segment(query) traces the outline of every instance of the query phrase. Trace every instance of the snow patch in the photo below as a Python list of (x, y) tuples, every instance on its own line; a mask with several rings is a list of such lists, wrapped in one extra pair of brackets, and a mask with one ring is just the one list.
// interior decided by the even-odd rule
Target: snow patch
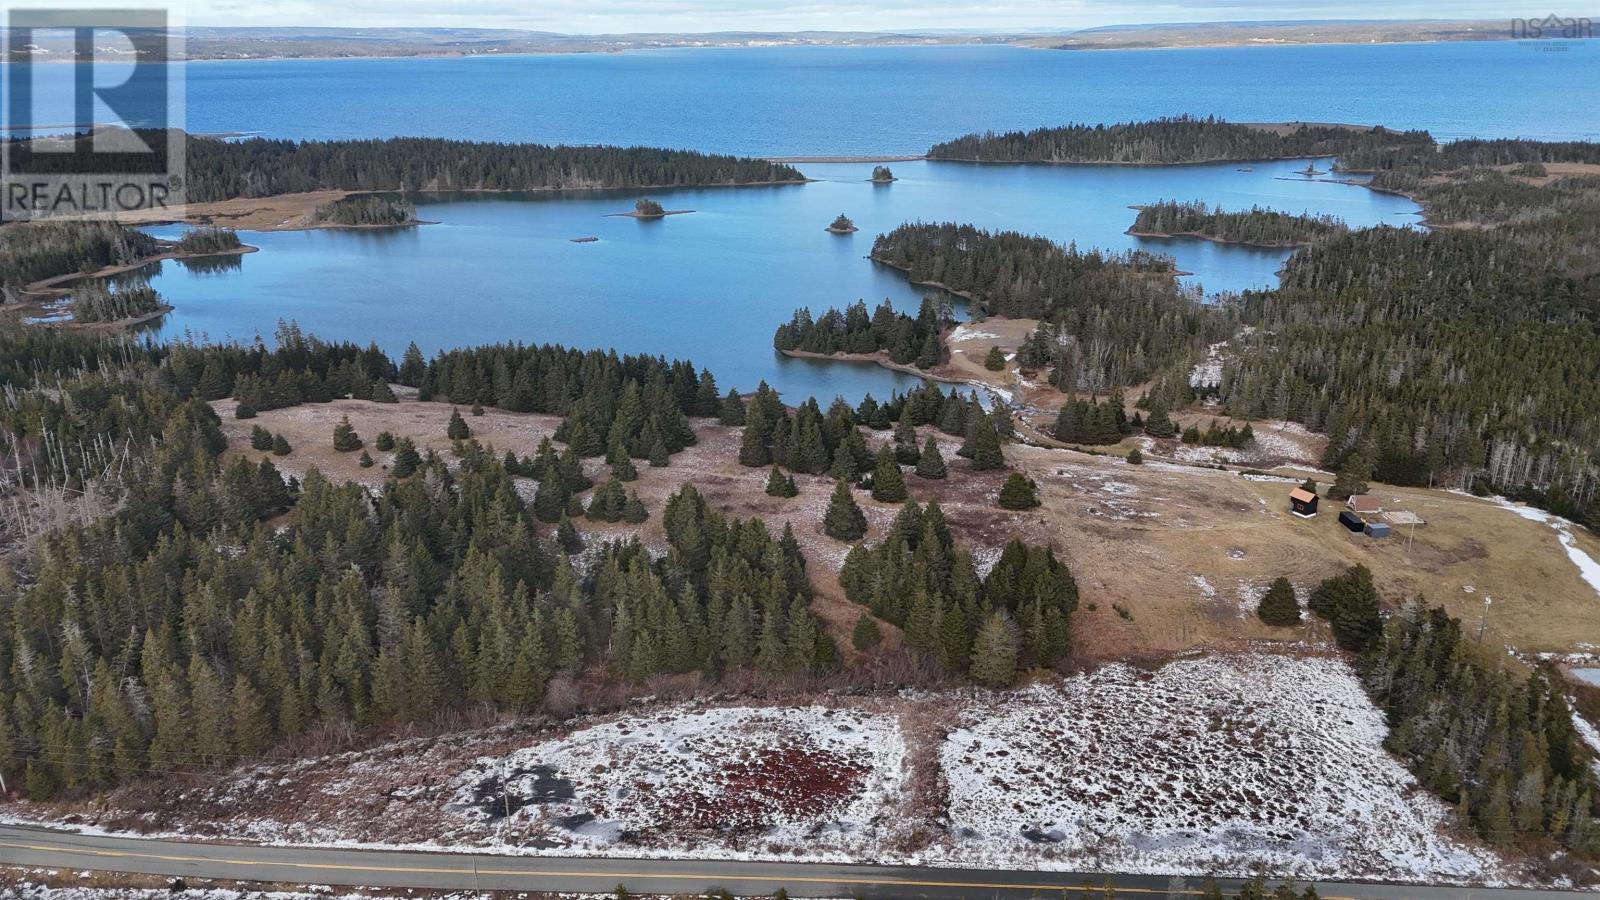
[(969, 708), (940, 751), (948, 783), (953, 855), (982, 855), (989, 864), (1024, 859), (1050, 867), (1160, 874), (1261, 869), (1296, 877), (1481, 878), (1492, 871), (1493, 858), (1441, 836), (1448, 814), (1381, 746), (1387, 729), (1348, 665), (1337, 659), (1257, 654), (1181, 659), (1149, 673), (1121, 664)]
[(1600, 562), (1578, 546), (1572, 529), (1581, 527), (1572, 521), (1536, 508), (1513, 503), (1503, 498), (1496, 497), (1493, 502), (1525, 519), (1547, 525), (1557, 533), (1558, 539), (1569, 558), (1578, 570), (1580, 576), (1596, 593), (1600, 595)]

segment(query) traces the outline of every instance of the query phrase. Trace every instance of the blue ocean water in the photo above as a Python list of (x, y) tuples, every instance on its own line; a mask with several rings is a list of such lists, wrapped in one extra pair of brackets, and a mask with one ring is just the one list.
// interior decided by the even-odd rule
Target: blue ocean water
[(1582, 99), (1600, 80), (1600, 46), (1593, 42), (1506, 42), (1255, 47), (1141, 51), (1053, 51), (1000, 46), (736, 48), (486, 58), (228, 61), (189, 64), (188, 123), (191, 131), (257, 131), (271, 136), (313, 138), (424, 135), (490, 140), (639, 144), (758, 155), (922, 154), (932, 143), (968, 132), (1150, 118), (1186, 113), (1249, 121), (1354, 122), (1429, 129), (1441, 138), (1507, 136), (1567, 139), (1600, 138), (1600, 111)]
[[(1128, 205), (1170, 199), (1337, 215), (1356, 226), (1416, 221), (1412, 203), (1344, 184), (1295, 176), (1295, 165), (1146, 167), (979, 166), (918, 161), (893, 163), (899, 182), (883, 188), (865, 182), (870, 163), (800, 163), (813, 184), (657, 193), (667, 205), (697, 211), (654, 223), (604, 216), (630, 207), (634, 195), (579, 194), (483, 198), (428, 198), (422, 216), (440, 223), (398, 231), (247, 234), (262, 250), (216, 272), (165, 263), (154, 283), (178, 308), (160, 324), (160, 334), (248, 338), (290, 318), (312, 333), (401, 349), (412, 339), (426, 350), (507, 339), (645, 351), (692, 359), (743, 390), (764, 378), (790, 397), (885, 394), (908, 379), (871, 367), (792, 361), (773, 355), (770, 334), (798, 305), (818, 309), (862, 299), (914, 307), (922, 292), (865, 258), (874, 235), (904, 222), (949, 220), (1030, 232), (1086, 247), (1161, 249), (1209, 293), (1268, 286), (1287, 253), (1188, 241), (1141, 241), (1123, 234), (1133, 218)], [(1593, 43), (1499, 43), (1053, 52), (1005, 47), (705, 49), (488, 58), (198, 62), (187, 65), (188, 129), (310, 139), (428, 135), (486, 140), (637, 144), (770, 156), (915, 155), (936, 141), (973, 131), (1195, 114), (1245, 121), (1343, 121), (1429, 129), (1441, 138), (1489, 135), (1581, 140), (1600, 138), (1600, 113), (1592, 104), (1544, 102), (1600, 83), (1600, 56)], [(822, 226), (842, 211), (863, 229), (850, 238), (827, 235)]]
[[(723, 385), (748, 390), (764, 379), (789, 397), (885, 395), (912, 382), (878, 367), (785, 359), (771, 349), (772, 330), (801, 305), (817, 310), (861, 300), (915, 310), (923, 293), (902, 274), (866, 259), (875, 235), (910, 221), (954, 221), (1041, 234), (1058, 241), (1115, 250), (1140, 247), (1173, 254), (1195, 287), (1212, 292), (1270, 286), (1287, 253), (1191, 240), (1146, 240), (1125, 235), (1136, 213), (1128, 206), (1163, 199), (1204, 199), (1231, 209), (1260, 205), (1295, 211), (1332, 212), (1354, 225), (1413, 223), (1416, 206), (1403, 198), (1293, 174), (1303, 163), (1169, 167), (986, 166), (918, 161), (894, 164), (899, 181), (887, 186), (869, 183), (871, 163), (803, 164), (811, 183), (776, 187), (698, 189), (653, 193), (666, 207), (696, 211), (652, 221), (608, 215), (630, 209), (637, 195), (620, 193), (425, 198), (418, 214), (438, 224), (391, 230), (249, 233), (243, 237), (262, 251), (243, 256), (236, 269), (210, 273), (167, 261), (151, 281), (177, 308), (162, 321), (162, 334), (203, 333), (213, 338), (269, 337), (277, 320), (292, 320), (322, 337), (377, 342), (394, 353), (414, 339), (424, 351), (508, 339), (666, 354), (709, 367)], [(851, 217), (862, 231), (842, 237), (823, 230), (841, 212)]]

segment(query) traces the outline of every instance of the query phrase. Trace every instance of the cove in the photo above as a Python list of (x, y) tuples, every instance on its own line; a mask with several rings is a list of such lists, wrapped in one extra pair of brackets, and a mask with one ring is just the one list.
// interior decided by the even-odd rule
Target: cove
[[(813, 163), (800, 166), (812, 183), (777, 187), (693, 189), (650, 192), (668, 208), (695, 210), (656, 221), (619, 217), (639, 195), (625, 192), (417, 196), (421, 218), (438, 223), (393, 230), (249, 232), (241, 236), (262, 251), (218, 266), (164, 262), (151, 267), (152, 283), (177, 308), (155, 328), (162, 339), (201, 334), (212, 339), (270, 338), (278, 320), (290, 321), (323, 338), (376, 343), (396, 356), (413, 340), (428, 354), (440, 349), (508, 340), (667, 355), (710, 368), (721, 386), (748, 392), (764, 379), (789, 399), (879, 396), (915, 385), (915, 379), (869, 365), (783, 358), (771, 349), (772, 331), (800, 305), (819, 310), (860, 300), (914, 310), (924, 292), (899, 273), (866, 259), (875, 236), (908, 221), (953, 221), (1040, 234), (1056, 241), (1112, 250), (1141, 247), (1174, 255), (1187, 283), (1211, 293), (1272, 286), (1287, 252), (1183, 239), (1141, 239), (1124, 234), (1135, 214), (1130, 205), (1162, 199), (1201, 199), (1234, 210), (1259, 205), (1291, 212), (1333, 213), (1354, 226), (1415, 223), (1417, 207), (1409, 200), (1330, 180), (1296, 176), (1305, 161), (1168, 167), (991, 165), (915, 161), (893, 163), (897, 183), (869, 184), (871, 163)], [(823, 229), (842, 212), (862, 229), (853, 235), (833, 235)]]

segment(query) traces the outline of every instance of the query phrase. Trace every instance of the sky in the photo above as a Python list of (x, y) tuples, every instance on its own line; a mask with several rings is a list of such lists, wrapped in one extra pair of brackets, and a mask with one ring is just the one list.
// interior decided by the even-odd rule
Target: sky
[[(1568, 0), (1346, 0), (990, 0), (618, 0), (170, 0), (145, 0), (116, 6), (172, 6), (190, 25), (509, 28), (581, 34), (641, 32), (770, 31), (882, 31), (916, 29), (952, 29), (997, 31), (1062, 30), (1111, 25), (1186, 22), (1351, 19), (1503, 19), (1551, 14), (1600, 18), (1600, 11), (1588, 0), (1578, 9)], [(43, 5), (106, 5), (89, 0), (44, 0)], [(15, 6), (35, 5), (40, 0), (20, 0)]]

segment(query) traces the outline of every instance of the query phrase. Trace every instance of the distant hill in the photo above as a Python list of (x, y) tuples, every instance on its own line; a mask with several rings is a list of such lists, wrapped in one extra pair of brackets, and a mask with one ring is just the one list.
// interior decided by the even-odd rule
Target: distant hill
[[(957, 33), (836, 32), (725, 32), (686, 34), (648, 33), (581, 35), (507, 29), (470, 28), (195, 27), (185, 29), (188, 59), (225, 59), (466, 56), (535, 53), (583, 53), (672, 48), (705, 47), (929, 45), (997, 43), (1016, 43), (1022, 36)], [(39, 32), (28, 55), (35, 60), (67, 57), (72, 50), (69, 41)]]
[[(584, 53), (691, 47), (872, 46), (1003, 44), (1051, 49), (1132, 49), (1219, 46), (1513, 40), (1510, 19), (1389, 21), (1369, 20), (1285, 21), (1116, 25), (1073, 31), (912, 30), (876, 32), (820, 31), (782, 32), (735, 31), (685, 34), (661, 33), (594, 34), (588, 35), (508, 29), (465, 28), (191, 27), (186, 30), (186, 54), (190, 59), (220, 59), (466, 56), (530, 53)], [(67, 58), (72, 47), (62, 38), (40, 33), (27, 51), (28, 59)]]
[(1513, 34), (1511, 19), (1486, 20), (1416, 20), (1412, 21), (1350, 20), (1231, 22), (1108, 26), (1023, 40), (1024, 45), (1053, 49), (1143, 49), (1222, 46), (1470, 41), (1506, 40), (1523, 37)]

